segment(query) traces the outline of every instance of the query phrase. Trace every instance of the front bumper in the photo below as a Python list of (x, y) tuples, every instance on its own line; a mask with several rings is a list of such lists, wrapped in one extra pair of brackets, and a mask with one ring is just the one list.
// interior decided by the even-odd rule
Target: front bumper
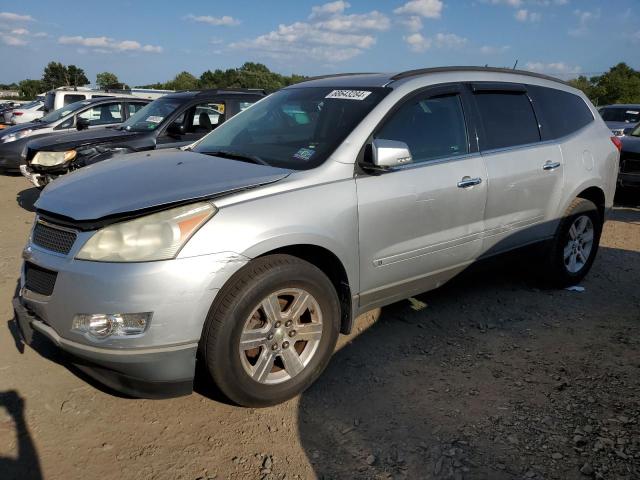
[[(30, 245), (24, 253), (26, 262), (57, 273), (51, 295), (47, 296), (30, 291), (22, 268), (20, 296), (14, 303), (17, 318), (28, 342), (30, 331), (35, 330), (72, 356), (77, 365), (99, 381), (115, 389), (131, 395), (147, 397), (173, 396), (191, 391), (194, 374), (197, 347), (208, 312), (218, 291), (231, 276), (249, 260), (245, 257), (228, 252), (217, 254), (155, 262), (135, 263), (106, 263), (74, 260), (75, 255), (84, 242), (82, 237), (89, 234), (81, 232), (69, 256), (55, 254)], [(96, 341), (81, 333), (72, 331), (72, 321), (75, 314), (98, 313), (131, 313), (154, 312), (149, 327), (142, 335)]]
[(20, 171), (23, 176), (32, 183), (35, 187), (39, 188), (43, 188), (45, 186), (49, 183), (49, 179), (45, 176), (41, 174), (35, 172), (27, 165), (20, 165)]
[(131, 396), (147, 398), (166, 398), (189, 394), (192, 390), (195, 367), (197, 344), (180, 345), (167, 348), (126, 350), (114, 351), (84, 345), (62, 338), (57, 332), (28, 310), (23, 304), (20, 298), (16, 297), (13, 301), (14, 313), (23, 341), (31, 345), (35, 334), (41, 334), (68, 355), (72, 363), (85, 373), (108, 387)]

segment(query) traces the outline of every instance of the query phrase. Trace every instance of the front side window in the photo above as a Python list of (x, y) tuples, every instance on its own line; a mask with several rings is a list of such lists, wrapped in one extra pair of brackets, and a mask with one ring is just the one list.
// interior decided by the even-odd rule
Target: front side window
[(238, 156), (258, 158), (271, 165), (299, 170), (314, 168), (324, 162), (359, 123), (381, 100), (388, 92), (387, 88), (369, 87), (342, 89), (333, 87), (300, 87), (285, 89), (275, 93), (230, 119), (205, 137), (193, 149), (199, 153), (231, 152)]
[(475, 97), (484, 129), (484, 136), (481, 140), (482, 146), (485, 150), (525, 145), (540, 141), (540, 134), (537, 121), (530, 101), (525, 92), (502, 92), (489, 91), (476, 93)]
[(191, 133), (208, 133), (225, 121), (225, 102), (207, 102), (191, 107), (187, 113), (187, 121), (186, 130)]
[(107, 125), (122, 122), (122, 103), (109, 103), (95, 106), (80, 113), (78, 117), (88, 120), (90, 126)]
[(91, 103), (87, 101), (81, 101), (62, 107), (49, 113), (40, 119), (45, 123), (51, 123), (59, 120), (86, 106)]
[(461, 155), (469, 153), (467, 132), (461, 100), (459, 95), (448, 95), (434, 98), (419, 97), (405, 103), (377, 133), (376, 138), (380, 139), (401, 141), (407, 144), (412, 155), (415, 163)]

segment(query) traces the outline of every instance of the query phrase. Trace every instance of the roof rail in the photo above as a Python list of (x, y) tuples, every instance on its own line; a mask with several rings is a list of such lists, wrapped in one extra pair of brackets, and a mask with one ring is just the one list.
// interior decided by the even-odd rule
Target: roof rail
[(207, 95), (227, 93), (258, 93), (262, 94), (267, 95), (267, 91), (265, 89), (253, 88), (221, 88), (217, 89), (203, 89), (185, 90), (191, 92), (196, 92), (196, 95)]
[(435, 67), (411, 70), (399, 73), (391, 77), (391, 81), (395, 81), (419, 75), (434, 73), (457, 72), (469, 71), (478, 72), (503, 73), (516, 74), (539, 78), (564, 84), (568, 84), (567, 82), (552, 76), (537, 73), (528, 71), (505, 68), (491, 67), (467, 66), (452, 66), (448, 67)]
[(298, 83), (303, 83), (308, 81), (312, 81), (330, 78), (333, 78), (347, 76), (372, 75), (377, 74), (374, 72), (352, 72), (350, 73), (344, 73), (330, 74), (311, 77), (306, 78)]

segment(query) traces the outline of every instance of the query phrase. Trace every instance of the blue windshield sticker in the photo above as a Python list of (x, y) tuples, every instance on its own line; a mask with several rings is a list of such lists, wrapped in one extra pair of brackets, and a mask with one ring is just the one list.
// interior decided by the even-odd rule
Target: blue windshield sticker
[(315, 153), (315, 151), (311, 149), (305, 148), (300, 148), (293, 156), (294, 158), (306, 161), (310, 160), (311, 158)]

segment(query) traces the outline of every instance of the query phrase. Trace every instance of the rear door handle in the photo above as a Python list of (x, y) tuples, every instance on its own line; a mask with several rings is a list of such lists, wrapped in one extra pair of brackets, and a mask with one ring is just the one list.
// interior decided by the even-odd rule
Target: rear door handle
[(482, 179), (478, 177), (474, 178), (468, 177), (470, 176), (464, 176), (456, 185), (460, 188), (467, 188), (478, 185), (482, 183)]
[(561, 163), (559, 162), (554, 162), (548, 161), (543, 165), (542, 169), (546, 171), (549, 171), (554, 170), (559, 167), (560, 167)]

